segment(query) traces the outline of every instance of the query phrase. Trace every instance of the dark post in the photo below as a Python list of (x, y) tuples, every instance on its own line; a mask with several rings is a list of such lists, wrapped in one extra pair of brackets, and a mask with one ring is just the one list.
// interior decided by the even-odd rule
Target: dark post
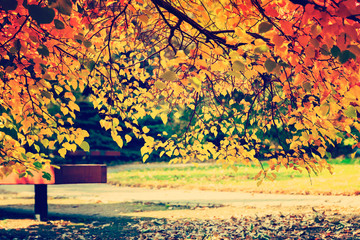
[(36, 184), (34, 185), (35, 187), (35, 218), (38, 220), (42, 221), (46, 221), (48, 216), (48, 212), (47, 193), (47, 185), (45, 184)]

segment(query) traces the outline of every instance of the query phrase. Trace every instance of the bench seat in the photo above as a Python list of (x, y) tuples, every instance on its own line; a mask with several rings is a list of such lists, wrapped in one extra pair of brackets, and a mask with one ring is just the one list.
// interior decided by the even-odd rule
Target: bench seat
[(0, 185), (7, 185), (30, 184), (35, 186), (35, 218), (41, 220), (47, 220), (48, 211), (47, 194), (47, 185), (58, 184), (74, 184), (97, 183), (107, 183), (107, 169), (106, 165), (98, 164), (64, 164), (59, 166), (58, 164), (59, 168), (49, 167), (43, 170), (51, 175), (51, 179), (49, 180), (43, 178), (42, 175), (43, 175), (42, 171), (38, 172), (33, 172), (34, 176), (30, 176), (19, 178), (18, 174), (13, 173), (1, 179), (0, 180)]

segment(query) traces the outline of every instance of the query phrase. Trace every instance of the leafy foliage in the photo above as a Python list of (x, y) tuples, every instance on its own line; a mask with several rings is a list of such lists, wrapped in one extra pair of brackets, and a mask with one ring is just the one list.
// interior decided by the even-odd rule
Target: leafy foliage
[[(50, 164), (41, 149), (59, 147), (59, 154), (64, 157), (68, 151), (75, 151), (89, 135), (86, 131), (73, 126), (74, 120), (80, 109), (76, 102), (78, 91), (87, 96), (101, 116), (100, 125), (109, 132), (119, 147), (134, 139), (143, 139), (145, 145), (140, 149), (144, 162), (154, 150), (171, 158), (176, 162), (213, 159), (227, 164), (258, 162), (259, 156), (265, 156), (271, 166), (261, 172), (263, 178), (271, 170), (276, 170), (281, 166), (317, 172), (324, 168), (330, 168), (324, 158), (329, 157), (327, 148), (351, 138), (353, 147), (358, 146), (359, 122), (359, 71), (358, 56), (360, 52), (358, 35), (360, 23), (358, 3), (354, 0), (340, 1), (291, 1), (279, 0), (268, 2), (257, 0), (236, 1), (232, 0), (211, 1), (123, 0), (119, 1), (69, 0), (40, 1), (36, 0), (15, 1), (0, 1), (1, 26), (0, 39), (0, 85), (1, 101), (0, 164), (4, 166), (2, 174), (16, 171), (27, 174), (27, 170), (36, 169), (35, 162)], [(179, 121), (187, 121), (177, 133), (162, 132), (156, 137), (149, 135), (150, 128), (138, 123), (147, 116), (161, 119), (164, 125)], [(52, 115), (48, 109), (56, 105), (60, 111)]]

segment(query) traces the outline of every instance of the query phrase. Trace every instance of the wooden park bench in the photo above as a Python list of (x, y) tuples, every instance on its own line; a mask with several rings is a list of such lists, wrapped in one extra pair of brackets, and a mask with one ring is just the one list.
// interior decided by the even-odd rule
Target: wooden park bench
[(34, 177), (30, 176), (19, 178), (18, 174), (13, 173), (4, 178), (0, 179), (0, 185), (6, 185), (29, 184), (34, 185), (35, 195), (35, 203), (34, 208), (35, 218), (39, 220), (47, 220), (48, 214), (47, 189), (47, 185), (60, 184), (73, 184), (96, 183), (107, 183), (107, 170), (106, 165), (98, 164), (64, 164), (62, 165), (57, 165), (61, 168), (58, 169), (53, 167), (46, 168), (48, 169), (43, 170), (51, 175), (51, 180), (44, 179), (42, 176), (42, 172), (33, 172)]

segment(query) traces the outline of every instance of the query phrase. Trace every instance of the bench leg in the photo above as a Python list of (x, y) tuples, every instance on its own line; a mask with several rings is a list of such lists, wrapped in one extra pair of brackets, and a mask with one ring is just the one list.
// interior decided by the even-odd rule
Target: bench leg
[(35, 190), (35, 210), (34, 208), (35, 214), (35, 218), (38, 220), (42, 221), (46, 221), (48, 217), (48, 212), (47, 193), (47, 185), (45, 184), (36, 184), (35, 186), (34, 184)]

